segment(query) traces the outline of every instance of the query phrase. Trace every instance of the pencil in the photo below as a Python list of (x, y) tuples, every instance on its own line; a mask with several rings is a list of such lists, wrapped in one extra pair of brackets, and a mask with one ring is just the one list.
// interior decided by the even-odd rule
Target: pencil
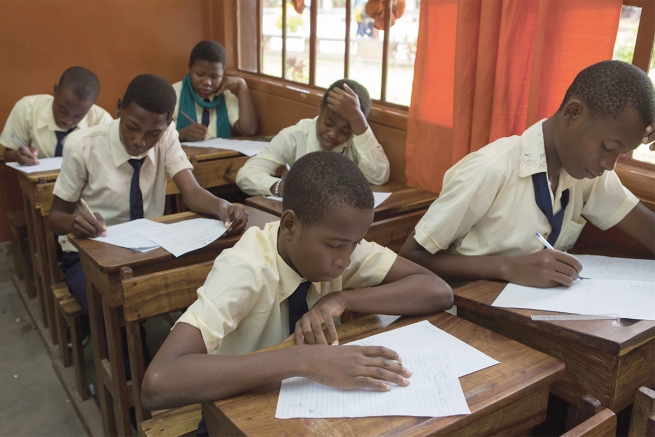
[[(84, 200), (80, 198), (80, 202), (86, 211), (96, 218), (94, 214), (88, 205)], [(103, 226), (103, 227), (105, 231), (107, 230), (106, 226)], [(103, 236), (106, 236), (106, 233), (103, 233)], [(96, 220), (97, 222), (97, 219)]]
[(180, 114), (181, 114), (185, 117), (191, 122), (195, 124), (197, 124), (198, 123), (194, 120), (188, 115), (184, 112), (185, 111), (180, 110)]

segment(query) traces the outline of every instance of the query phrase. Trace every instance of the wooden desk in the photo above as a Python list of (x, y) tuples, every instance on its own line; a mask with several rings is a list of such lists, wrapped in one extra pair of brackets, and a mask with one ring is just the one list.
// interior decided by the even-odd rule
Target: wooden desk
[[(396, 182), (391, 182), (381, 186), (370, 185), (373, 192), (392, 192), (391, 196), (375, 209), (373, 224), (366, 235), (366, 239), (388, 247), (397, 252), (410, 234), (420, 219), (439, 195), (417, 188), (412, 188)], [(282, 202), (269, 199), (263, 196), (257, 196), (246, 199), (246, 204), (279, 217), (282, 213)]]
[[(203, 412), (211, 435), (249, 436), (308, 435), (345, 435), (368, 436), (390, 434), (408, 436), (447, 435), (461, 436), (504, 435), (515, 435), (526, 431), (545, 419), (550, 384), (564, 373), (564, 365), (560, 361), (447, 313), (440, 313), (427, 317), (400, 318), (393, 316), (368, 316), (337, 327), (342, 342), (352, 341), (383, 331), (427, 319), (435, 325), (498, 360), (500, 364), (459, 378), (472, 414), (437, 418), (413, 417), (382, 417), (331, 419), (274, 419), (280, 384), (274, 384), (240, 395), (212, 403), (203, 403)], [(284, 347), (292, 344), (288, 342), (276, 347)]]
[(27, 226), (30, 254), (33, 268), (34, 278), (31, 278), (29, 274), (25, 275), (25, 285), (27, 294), (30, 299), (38, 295), (42, 319), (45, 327), (49, 327), (53, 344), (57, 343), (56, 331), (53, 327), (55, 322), (54, 303), (50, 289), (54, 278), (59, 279), (59, 271), (53, 269), (49, 262), (53, 255), (56, 264), (57, 247), (53, 235), (47, 232), (45, 224), (52, 204), (54, 184), (60, 171), (47, 171), (28, 174), (9, 167), (7, 167), (16, 173), (22, 195)]
[[(164, 249), (160, 248), (144, 253), (134, 251), (91, 240), (71, 238), (71, 242), (79, 251), (80, 258), (85, 274), (97, 384), (97, 390), (103, 422), (104, 435), (116, 435), (131, 436), (131, 426), (129, 418), (129, 408), (132, 402), (131, 383), (126, 380), (120, 329), (124, 324), (122, 287), (120, 273), (121, 267), (130, 267), (136, 276), (212, 260), (223, 250), (232, 246), (240, 239), (241, 235), (235, 235), (221, 238), (205, 247), (176, 258)], [(257, 226), (261, 228), (267, 223), (278, 220), (276, 216), (246, 206), (249, 216), (248, 227)], [(157, 222), (170, 223), (200, 217), (197, 213), (186, 212), (158, 218)]]
[(566, 365), (566, 371), (563, 377), (551, 386), (552, 393), (575, 405), (579, 405), (581, 397), (586, 394), (592, 394), (606, 407), (617, 413), (632, 403), (637, 389), (641, 386), (653, 386), (655, 382), (655, 321), (630, 321), (622, 319), (620, 325), (610, 320), (582, 321), (532, 321), (530, 315), (535, 314), (559, 314), (544, 311), (491, 307), (492, 303), (504, 288), (505, 282), (479, 281), (454, 290), (458, 316), (562, 360)]

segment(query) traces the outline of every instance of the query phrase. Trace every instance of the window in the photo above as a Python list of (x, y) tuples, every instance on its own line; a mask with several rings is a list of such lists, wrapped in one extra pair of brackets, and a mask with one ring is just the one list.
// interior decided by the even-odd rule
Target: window
[[(655, 81), (655, 60), (653, 56), (653, 46), (655, 38), (655, 3), (651, 0), (624, 0), (622, 10), (619, 28), (615, 45), (613, 58), (632, 63), (647, 72), (654, 83)], [(623, 161), (627, 163), (655, 169), (655, 153), (650, 151), (648, 145), (641, 145), (636, 149), (624, 157)]]
[(238, 0), (239, 69), (275, 77), (313, 87), (326, 88), (333, 82), (344, 77), (354, 79), (367, 87), (372, 98), (386, 104), (408, 106), (411, 99), (414, 60), (418, 33), (420, 0), (394, 0), (382, 3), (386, 17), (392, 9), (399, 15), (398, 7), (405, 5), (404, 11), (400, 17), (395, 18), (392, 27), (389, 19), (377, 22), (366, 14), (366, 0), (303, 0), (265, 0)]

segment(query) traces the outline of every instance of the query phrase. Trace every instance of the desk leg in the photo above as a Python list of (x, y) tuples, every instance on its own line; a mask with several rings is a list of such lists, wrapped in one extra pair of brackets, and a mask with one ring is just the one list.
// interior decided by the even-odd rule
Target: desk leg
[(90, 325), (97, 384), (96, 388), (98, 395), (103, 426), (103, 436), (117, 436), (116, 424), (111, 395), (107, 389), (106, 384), (111, 381), (110, 376), (106, 370), (104, 363), (107, 363), (107, 348), (101, 295), (87, 276), (86, 279), (86, 289), (88, 301)]
[(46, 296), (46, 291), (44, 287), (42, 264), (41, 259), (46, 255), (40, 251), (39, 234), (39, 228), (42, 224), (40, 213), (36, 210), (30, 202), (26, 195), (24, 199), (27, 210), (28, 236), (30, 243), (30, 249), (32, 261), (34, 285), (36, 291), (36, 295), (38, 296), (41, 313), (42, 321), (45, 327), (49, 329), (49, 323)]
[(56, 345), (58, 341), (56, 332), (55, 311), (53, 294), (51, 289), (52, 285), (50, 266), (48, 261), (49, 257), (46, 245), (45, 236), (46, 238), (45, 222), (43, 216), (37, 211), (35, 211), (35, 222), (36, 240), (40, 264), (38, 268), (41, 274), (41, 280), (44, 298), (43, 301), (45, 305), (45, 311), (47, 319), (47, 325), (50, 331), (50, 336), (52, 343)]
[(28, 197), (23, 194), (23, 202), (28, 234), (29, 260), (25, 273), (25, 278), (24, 278), (27, 296), (31, 299), (37, 296), (36, 295), (34, 284), (34, 270), (33, 266), (34, 262), (35, 244), (33, 239), (34, 231), (34, 225), (31, 214), (32, 206)]

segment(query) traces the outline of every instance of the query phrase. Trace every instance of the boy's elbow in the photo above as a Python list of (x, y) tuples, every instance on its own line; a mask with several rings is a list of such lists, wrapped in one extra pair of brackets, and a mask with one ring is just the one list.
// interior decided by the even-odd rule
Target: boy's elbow
[(144, 408), (149, 411), (154, 411), (171, 407), (172, 399), (166, 396), (167, 391), (166, 388), (163, 375), (157, 372), (146, 371), (141, 388), (141, 403)]

